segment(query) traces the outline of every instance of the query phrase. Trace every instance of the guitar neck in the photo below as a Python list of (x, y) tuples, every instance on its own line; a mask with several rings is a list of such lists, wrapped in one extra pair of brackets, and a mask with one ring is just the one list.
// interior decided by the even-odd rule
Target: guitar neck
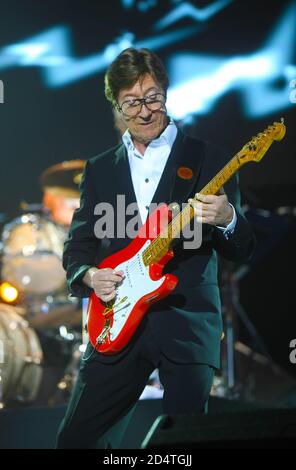
[[(169, 247), (173, 240), (179, 236), (184, 227), (188, 225), (195, 214), (192, 205), (188, 203), (172, 220), (164, 230), (160, 234), (154, 242), (159, 238), (163, 240), (162, 242), (157, 241), (160, 245), (164, 245), (162, 249)], [(199, 191), (200, 194), (209, 195), (215, 195), (224, 185), (241, 167), (245, 162), (237, 153), (210, 181), (210, 182)]]
[[(194, 210), (191, 204), (187, 203), (185, 206), (160, 233), (152, 242), (150, 246), (145, 251), (143, 255), (144, 263), (147, 265), (160, 260), (167, 252), (169, 250), (173, 240), (179, 237), (182, 230), (188, 225), (195, 214)], [(200, 194), (209, 195), (215, 195), (223, 186), (244, 164), (248, 162), (242, 149), (214, 176), (210, 182), (199, 191)], [(264, 145), (264, 154), (268, 149), (272, 142), (271, 140)]]
[[(279, 122), (274, 123), (247, 143), (217, 174), (208, 184), (201, 189), (200, 194), (209, 195), (215, 195), (230, 178), (246, 163), (250, 161), (254, 161), (258, 162), (262, 159), (274, 140), (278, 141), (282, 140), (286, 133), (286, 129), (283, 118)], [(192, 205), (188, 203), (178, 214), (174, 216), (170, 223), (163, 228), (160, 233), (151, 243), (146, 249), (143, 254), (143, 260), (146, 266), (150, 264), (158, 261), (167, 253), (170, 248), (172, 241), (180, 236), (181, 231), (188, 225), (195, 215)]]

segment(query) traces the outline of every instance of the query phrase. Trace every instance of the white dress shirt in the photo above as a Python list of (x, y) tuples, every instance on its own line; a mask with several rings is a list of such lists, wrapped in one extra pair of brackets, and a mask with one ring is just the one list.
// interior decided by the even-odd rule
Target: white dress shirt
[[(122, 136), (123, 143), (127, 151), (132, 180), (141, 218), (143, 223), (145, 222), (149, 212), (149, 207), (154, 195), (165, 167), (168, 158), (177, 135), (177, 127), (172, 119), (168, 125), (160, 136), (149, 143), (143, 156), (135, 147), (128, 128)], [(233, 207), (233, 219), (227, 227), (219, 227), (227, 238), (229, 233), (233, 232), (237, 218)]]

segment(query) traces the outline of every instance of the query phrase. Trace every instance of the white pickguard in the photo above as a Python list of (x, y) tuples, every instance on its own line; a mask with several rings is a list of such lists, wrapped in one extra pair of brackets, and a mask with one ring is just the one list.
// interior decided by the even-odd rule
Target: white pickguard
[[(110, 330), (110, 340), (114, 341), (120, 333), (127, 321), (135, 305), (140, 298), (161, 286), (165, 279), (164, 276), (156, 281), (152, 280), (149, 275), (149, 268), (144, 265), (142, 257), (143, 252), (151, 242), (148, 239), (147, 241), (136, 255), (127, 261), (120, 264), (116, 267), (116, 271), (123, 270), (125, 278), (116, 290), (117, 294), (116, 296), (113, 310), (114, 314), (112, 327)], [(125, 301), (121, 301), (126, 297), (127, 297)]]

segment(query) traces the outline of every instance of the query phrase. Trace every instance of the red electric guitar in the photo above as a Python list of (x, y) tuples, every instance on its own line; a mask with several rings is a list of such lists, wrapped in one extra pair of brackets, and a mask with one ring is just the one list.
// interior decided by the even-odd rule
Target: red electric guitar
[[(155, 302), (169, 295), (174, 289), (178, 282), (178, 278), (171, 274), (162, 275), (163, 268), (173, 256), (171, 245), (173, 239), (178, 237), (184, 226), (188, 224), (194, 216), (194, 208), (189, 204), (172, 219), (169, 206), (163, 204), (155, 210), (140, 229), (135, 239), (125, 248), (106, 258), (99, 264), (97, 268), (110, 268), (123, 271), (125, 277), (116, 290), (116, 298), (104, 304), (94, 293), (90, 296), (87, 317), (87, 329), (91, 343), (99, 352), (109, 355), (115, 354), (122, 350), (128, 343), (148, 309)], [(244, 164), (251, 161), (259, 162), (275, 140), (279, 141), (284, 137), (286, 129), (282, 119), (280, 123), (275, 123), (251, 139), (199, 193), (210, 195), (216, 194), (229, 178)]]

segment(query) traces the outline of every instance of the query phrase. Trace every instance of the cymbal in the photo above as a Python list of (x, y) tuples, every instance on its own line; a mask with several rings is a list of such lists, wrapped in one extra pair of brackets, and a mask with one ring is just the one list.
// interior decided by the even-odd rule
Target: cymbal
[(40, 179), (40, 183), (43, 191), (56, 195), (68, 197), (79, 197), (79, 186), (84, 168), (85, 164), (85, 160), (76, 159), (78, 160), (65, 161), (54, 165), (48, 168), (41, 174)]

